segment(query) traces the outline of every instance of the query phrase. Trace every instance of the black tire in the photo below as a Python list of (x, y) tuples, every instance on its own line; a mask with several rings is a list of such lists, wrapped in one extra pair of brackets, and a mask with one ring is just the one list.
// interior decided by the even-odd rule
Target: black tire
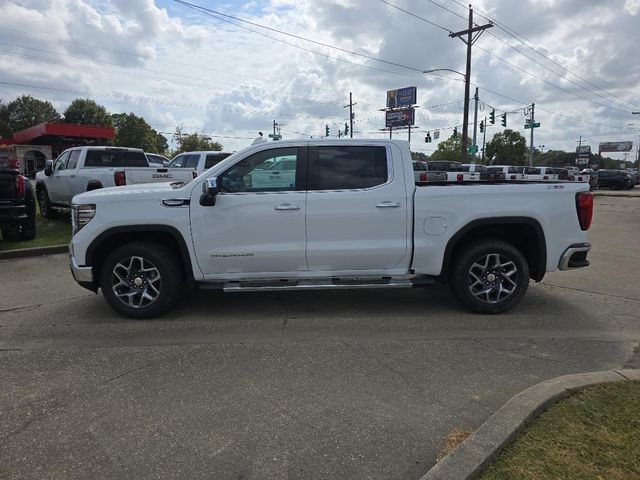
[(28, 217), (27, 221), (21, 224), (19, 234), (20, 240), (24, 241), (33, 240), (36, 236), (36, 201), (34, 193), (30, 183), (28, 183), (25, 190), (25, 203)]
[(46, 190), (47, 189), (43, 188), (38, 191), (38, 202), (41, 216), (48, 219), (53, 219), (57, 217), (57, 212), (53, 209)]
[(138, 319), (147, 319), (155, 317), (167, 311), (178, 299), (182, 290), (183, 278), (181, 266), (176, 256), (164, 246), (151, 242), (140, 241), (126, 244), (119, 247), (107, 256), (101, 267), (100, 280), (103, 295), (111, 307), (117, 312), (126, 317)]
[(2, 235), (4, 240), (12, 242), (20, 240), (20, 226), (16, 224), (14, 225), (5, 225), (0, 228)]
[(476, 245), (468, 245), (454, 260), (450, 282), (450, 286), (453, 293), (467, 308), (474, 312), (484, 314), (495, 314), (504, 312), (516, 306), (526, 293), (529, 282), (529, 266), (523, 254), (511, 244), (495, 239), (480, 240)]

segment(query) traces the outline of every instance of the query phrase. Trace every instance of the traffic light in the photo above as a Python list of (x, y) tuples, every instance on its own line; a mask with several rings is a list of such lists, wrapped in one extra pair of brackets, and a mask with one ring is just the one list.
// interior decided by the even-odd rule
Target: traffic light
[(427, 143), (431, 143), (432, 141), (432, 140), (430, 132), (427, 132), (425, 138), (425, 142)]
[(329, 137), (330, 129), (329, 125), (327, 123), (325, 126), (325, 136), (328, 137)]
[(349, 127), (348, 123), (345, 122), (345, 128), (344, 135), (347, 136), (349, 132)]
[(458, 133), (457, 131), (457, 127), (454, 127), (453, 132), (453, 138), (457, 138)]
[(480, 123), (479, 130), (480, 128), (480, 133), (483, 133), (484, 131), (484, 121), (481, 121)]
[(506, 127), (507, 125), (507, 114), (506, 112), (501, 115), (501, 123), (503, 127)]
[(490, 122), (491, 125), (495, 124), (495, 109), (492, 109), (489, 116)]

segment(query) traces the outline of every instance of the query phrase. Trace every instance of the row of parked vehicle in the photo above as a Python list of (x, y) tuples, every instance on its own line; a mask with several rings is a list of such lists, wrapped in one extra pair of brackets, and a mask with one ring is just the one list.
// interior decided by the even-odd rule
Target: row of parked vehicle
[(623, 171), (625, 170), (604, 169), (596, 170), (588, 169), (580, 170), (574, 167), (559, 167), (541, 166), (537, 167), (525, 166), (495, 165), (464, 164), (459, 162), (445, 161), (414, 161), (413, 165), (415, 180), (419, 182), (456, 182), (490, 180), (499, 181), (564, 181), (589, 183), (591, 188), (629, 189), (640, 183), (640, 174), (638, 170)]

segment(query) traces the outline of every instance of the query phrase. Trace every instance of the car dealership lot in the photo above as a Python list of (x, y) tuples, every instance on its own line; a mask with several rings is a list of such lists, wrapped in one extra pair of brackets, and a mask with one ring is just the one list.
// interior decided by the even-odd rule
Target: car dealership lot
[(476, 316), (458, 306), (444, 287), (410, 290), (220, 294), (201, 290), (164, 317), (149, 321), (132, 321), (116, 316), (101, 297), (85, 291), (72, 281), (65, 255), (0, 262), (0, 451), (0, 478), (117, 478), (419, 478), (434, 462), (443, 437), (454, 428), (475, 429), (514, 394), (539, 381), (562, 374), (621, 367), (633, 360), (633, 350), (640, 341), (638, 272), (640, 268), (638, 198), (597, 197), (594, 223), (589, 233), (592, 267), (578, 271), (548, 274), (541, 284), (533, 285), (517, 309), (499, 316)]

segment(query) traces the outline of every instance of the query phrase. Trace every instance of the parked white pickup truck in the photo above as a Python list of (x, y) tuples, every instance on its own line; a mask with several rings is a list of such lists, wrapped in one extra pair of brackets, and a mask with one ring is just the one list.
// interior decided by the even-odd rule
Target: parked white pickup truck
[(54, 161), (48, 161), (44, 171), (36, 173), (36, 192), (42, 217), (50, 218), (54, 217), (58, 208), (70, 208), (72, 197), (80, 193), (106, 187), (163, 182), (189, 182), (196, 176), (194, 170), (176, 169), (150, 167), (146, 156), (143, 150), (130, 148), (95, 146), (86, 146), (67, 149)]
[[(539, 282), (547, 272), (588, 266), (586, 232), (591, 222), (593, 199), (585, 183), (524, 184), (473, 182), (416, 186), (408, 143), (400, 140), (326, 140), (262, 142), (234, 154), (184, 186), (163, 184), (102, 189), (77, 195), (73, 200), (70, 266), (77, 283), (97, 293), (99, 287), (110, 306), (125, 317), (148, 318), (161, 314), (186, 293), (187, 286), (196, 284), (229, 292), (300, 289), (392, 288), (421, 286), (438, 281), (448, 284), (457, 298), (473, 312), (498, 314), (515, 306), (523, 298), (531, 278)], [(295, 177), (256, 188), (248, 180), (254, 172), (282, 157), (295, 158)]]
[(198, 176), (204, 172), (232, 154), (228, 152), (216, 151), (194, 151), (192, 152), (185, 152), (178, 155), (172, 159), (169, 165), (170, 168), (184, 168), (193, 169), (197, 172)]

